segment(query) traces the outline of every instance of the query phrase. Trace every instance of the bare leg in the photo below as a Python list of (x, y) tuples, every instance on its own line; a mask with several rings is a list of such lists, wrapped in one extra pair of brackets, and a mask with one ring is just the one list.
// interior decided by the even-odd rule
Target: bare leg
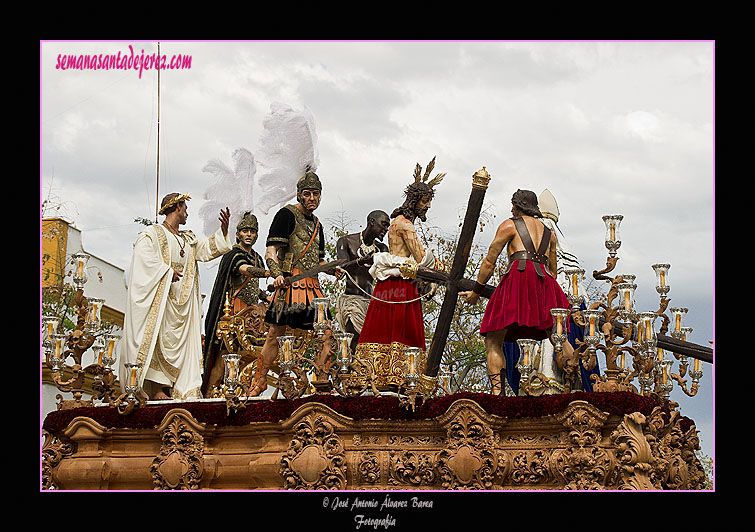
[(285, 330), (285, 326), (270, 325), (268, 333), (260, 355), (260, 363), (258, 366), (254, 381), (249, 393), (249, 397), (255, 397), (261, 394), (267, 387), (267, 383), (266, 376), (278, 352), (277, 341), (278, 337), (284, 334)]
[(487, 354), (487, 364), (488, 374), (491, 381), (491, 393), (494, 395), (501, 395), (503, 389), (501, 373), (505, 366), (505, 359), (503, 351), (503, 346), (506, 330), (502, 330), (487, 332), (484, 338)]

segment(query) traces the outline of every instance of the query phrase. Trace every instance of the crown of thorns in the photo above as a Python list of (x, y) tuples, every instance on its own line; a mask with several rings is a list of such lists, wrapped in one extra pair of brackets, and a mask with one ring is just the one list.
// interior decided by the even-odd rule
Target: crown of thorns
[(414, 171), (414, 180), (413, 184), (425, 183), (431, 190), (442, 181), (446, 174), (447, 173), (439, 173), (432, 179), (428, 181), (430, 175), (433, 169), (434, 169), (436, 156), (434, 156), (432, 160), (427, 164), (424, 174), (422, 172), (422, 168), (418, 162), (416, 165)]

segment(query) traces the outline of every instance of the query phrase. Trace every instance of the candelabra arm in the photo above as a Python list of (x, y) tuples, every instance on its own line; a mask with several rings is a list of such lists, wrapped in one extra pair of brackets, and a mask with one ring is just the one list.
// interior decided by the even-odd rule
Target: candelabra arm
[(112, 400), (111, 406), (115, 408), (120, 415), (129, 415), (136, 407), (143, 408), (146, 404), (146, 399), (141, 396), (137, 397), (134, 393), (128, 392), (122, 394), (113, 401)]
[[(239, 381), (230, 391), (224, 383), (223, 388), (223, 397), (226, 399), (227, 415), (229, 415), (236, 413), (245, 409), (248, 400), (248, 395), (249, 387)], [(245, 395), (247, 399), (243, 400), (240, 398)]]
[[(528, 379), (520, 381), (519, 388), (521, 390), (528, 396), (542, 396), (547, 389), (547, 386), (550, 380), (547, 376), (539, 372), (531, 374)], [(565, 384), (564, 382), (565, 389), (570, 388), (565, 378)], [(565, 393), (569, 393), (566, 390)]]
[(585, 327), (587, 326), (587, 322), (585, 320), (581, 310), (574, 310), (571, 314), (571, 318), (574, 322), (576, 324), (581, 327)]
[[(63, 381), (62, 378), (64, 366), (59, 369), (61, 370), (51, 372), (52, 379), (58, 389), (65, 392), (72, 392), (84, 387), (83, 386), (84, 376), (84, 371), (79, 363), (76, 363), (71, 367), (72, 375), (68, 380)], [(67, 350), (61, 358), (62, 361), (66, 360), (67, 356), (71, 355), (71, 350)]]
[(606, 263), (606, 268), (602, 270), (598, 271), (593, 271), (593, 278), (597, 280), (603, 280), (612, 281), (612, 279), (604, 274), (609, 273), (615, 269), (619, 257), (608, 257)]
[(307, 377), (304, 364), (313, 365), (311, 361), (296, 353), (290, 366), (279, 372), (277, 377), (272, 384), (276, 388), (271, 398), (273, 400), (277, 399), (278, 393), (282, 393), (285, 399), (294, 399), (302, 397), (309, 388), (310, 381)]
[(670, 376), (672, 380), (676, 381), (680, 388), (686, 396), (692, 397), (696, 395), (699, 389), (699, 383), (693, 379), (692, 384), (690, 389), (688, 391), (687, 385), (687, 381), (681, 376), (677, 374), (671, 374)]
[(659, 309), (654, 313), (662, 319), (662, 324), (659, 331), (659, 334), (666, 335), (670, 323), (670, 319), (665, 313), (669, 304), (671, 300), (661, 296), (660, 299), (660, 304)]
[(92, 385), (93, 393), (91, 398), (101, 400), (106, 403), (110, 403), (111, 397), (113, 393), (116, 379), (115, 375), (112, 370), (99, 362), (96, 362), (82, 369), (82, 374), (89, 374), (94, 376), (94, 381)]

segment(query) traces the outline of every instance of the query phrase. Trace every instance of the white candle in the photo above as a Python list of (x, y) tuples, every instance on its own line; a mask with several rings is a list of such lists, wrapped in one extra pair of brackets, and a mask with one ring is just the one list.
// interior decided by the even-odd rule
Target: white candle
[(56, 338), (55, 341), (55, 347), (53, 356), (58, 359), (62, 357), (63, 346), (63, 342), (64, 342), (63, 338)]

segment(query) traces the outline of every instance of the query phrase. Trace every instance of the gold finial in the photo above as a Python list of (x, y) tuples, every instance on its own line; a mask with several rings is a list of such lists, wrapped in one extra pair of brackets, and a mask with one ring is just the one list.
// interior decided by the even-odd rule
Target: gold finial
[(473, 187), (482, 189), (486, 190), (491, 179), (489, 174), (484, 166), (473, 175)]
[(231, 309), (230, 296), (230, 292), (227, 292), (226, 295), (224, 307), (224, 317), (230, 317)]

